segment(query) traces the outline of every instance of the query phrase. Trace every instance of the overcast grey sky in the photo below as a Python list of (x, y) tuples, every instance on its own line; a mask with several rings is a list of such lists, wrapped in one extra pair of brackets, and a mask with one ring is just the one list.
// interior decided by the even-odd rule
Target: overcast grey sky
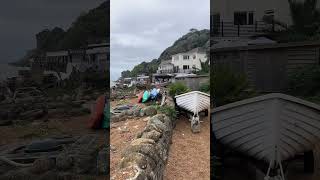
[(111, 0), (111, 67), (110, 71), (112, 80), (117, 80), (120, 76), (122, 71), (126, 70), (130, 70), (136, 65), (143, 61), (149, 61), (160, 56), (161, 52), (166, 48), (170, 46), (179, 38), (188, 32), (190, 28), (205, 29), (209, 29), (210, 17), (209, 18), (210, 8), (210, 0)]
[(104, 0), (1, 0), (0, 11), (0, 64), (4, 62), (10, 62), (15, 61), (23, 56), (27, 50), (35, 48), (36, 46), (35, 34), (46, 28), (50, 29), (57, 26), (65, 29), (79, 16), (81, 12), (86, 12), (104, 2)]

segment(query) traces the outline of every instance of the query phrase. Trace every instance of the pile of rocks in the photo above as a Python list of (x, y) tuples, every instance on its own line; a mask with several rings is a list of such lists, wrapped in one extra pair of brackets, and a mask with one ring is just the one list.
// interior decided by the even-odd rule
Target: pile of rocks
[(34, 87), (29, 87), (27, 88), (20, 88), (16, 90), (13, 96), (10, 101), (8, 100), (5, 101), (0, 103), (0, 109), (1, 109), (5, 110), (0, 112), (0, 125), (6, 125), (12, 123), (12, 120), (16, 119), (23, 120), (31, 120), (40, 118), (47, 114), (47, 108), (46, 99), (44, 95), (41, 91)]
[(157, 110), (155, 106), (150, 106), (143, 108), (142, 108), (138, 106), (133, 106), (132, 108), (128, 109), (116, 114), (112, 114), (111, 118), (111, 122), (115, 122), (124, 121), (128, 119), (129, 118), (137, 117), (152, 116), (157, 114)]
[(62, 151), (58, 155), (52, 156), (48, 155), (37, 159), (31, 164), (24, 164), (19, 166), (15, 166), (15, 164), (6, 162), (0, 159), (0, 167), (11, 166), (8, 171), (0, 175), (0, 180), (6, 180), (35, 179), (52, 180), (61, 179), (68, 180), (79, 179), (79, 176), (88, 175), (96, 176), (97, 175), (105, 175), (106, 171), (105, 172), (106, 167), (101, 167), (106, 165), (105, 159), (107, 159), (107, 154), (98, 151), (106, 151), (106, 149), (101, 149), (98, 144), (98, 140), (97, 135), (87, 135), (80, 138), (73, 144), (69, 147)]
[(132, 141), (128, 148), (123, 151), (119, 170), (113, 175), (112, 179), (131, 179), (135, 180), (146, 179), (162, 179), (164, 170), (168, 156), (168, 153), (174, 127), (175, 119), (171, 119), (167, 116), (163, 114), (157, 114), (149, 119), (147, 125), (143, 131), (137, 135), (136, 139)]

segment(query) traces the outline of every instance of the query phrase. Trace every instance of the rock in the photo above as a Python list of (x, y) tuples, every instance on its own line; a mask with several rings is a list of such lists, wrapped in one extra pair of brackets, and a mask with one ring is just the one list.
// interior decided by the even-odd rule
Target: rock
[(161, 133), (157, 131), (153, 130), (149, 131), (151, 132), (144, 132), (141, 137), (142, 138), (151, 139), (155, 141), (158, 141), (161, 136)]
[(63, 95), (61, 100), (64, 101), (70, 101), (71, 99), (71, 97), (69, 95), (65, 94)]
[(73, 165), (73, 159), (72, 157), (67, 155), (63, 153), (63, 154), (58, 155), (56, 159), (56, 167), (60, 170), (66, 170), (70, 169)]
[(109, 171), (109, 160), (108, 153), (109, 153), (107, 149), (108, 148), (103, 148), (99, 153), (97, 159), (97, 168), (98, 174), (105, 175), (107, 175)]
[(149, 106), (143, 109), (144, 113), (144, 115), (148, 116), (152, 116), (157, 114), (157, 111), (155, 107), (153, 106)]
[(139, 113), (139, 116), (142, 117), (145, 115), (144, 109), (141, 109)]
[(20, 118), (23, 120), (29, 120), (38, 119), (44, 116), (45, 114), (45, 112), (41, 109), (34, 109), (36, 110), (32, 110), (24, 112), (20, 114)]
[(57, 180), (58, 178), (58, 176), (56, 172), (52, 171), (49, 171), (45, 173), (36, 179), (43, 180)]
[(35, 160), (33, 164), (31, 170), (30, 168), (31, 172), (38, 174), (39, 173), (43, 173), (48, 171), (49, 170), (53, 169), (55, 166), (55, 160), (53, 159), (45, 158), (43, 159), (39, 159)]
[(136, 145), (145, 144), (155, 144), (155, 141), (151, 139), (142, 138), (138, 138), (138, 139), (133, 140), (131, 143), (132, 146)]
[(58, 180), (78, 180), (80, 179), (79, 175), (77, 175), (67, 172), (62, 172), (64, 173), (60, 173), (56, 176), (58, 176), (57, 179)]
[(130, 109), (126, 111), (126, 115), (131, 116), (135, 113), (134, 112), (132, 109)]
[(114, 122), (119, 122), (119, 118), (120, 120), (119, 115), (111, 115), (111, 121)]
[(8, 126), (12, 124), (13, 123), (12, 120), (1, 120), (0, 118), (0, 126)]
[(134, 107), (133, 110), (133, 115), (136, 116), (140, 116), (140, 114), (141, 108), (139, 107)]
[(7, 180), (31, 180), (36, 179), (35, 176), (28, 172), (22, 169), (23, 170), (14, 170), (10, 171), (3, 176), (0, 176), (1, 177), (0, 179)]
[(118, 127), (118, 130), (120, 130), (120, 133), (124, 133), (129, 132), (129, 131), (125, 125), (124, 127), (120, 128), (122, 127)]

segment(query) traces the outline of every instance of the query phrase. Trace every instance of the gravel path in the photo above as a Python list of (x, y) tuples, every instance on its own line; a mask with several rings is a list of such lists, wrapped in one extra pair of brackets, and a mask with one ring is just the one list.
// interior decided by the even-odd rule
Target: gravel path
[(210, 180), (210, 126), (209, 117), (202, 117), (203, 122), (201, 124), (201, 132), (197, 134), (192, 133), (191, 130), (190, 123), (186, 117), (182, 117), (178, 120), (173, 134), (172, 143), (170, 149), (169, 156), (164, 176), (164, 180), (195, 180), (193, 179), (202, 180)]

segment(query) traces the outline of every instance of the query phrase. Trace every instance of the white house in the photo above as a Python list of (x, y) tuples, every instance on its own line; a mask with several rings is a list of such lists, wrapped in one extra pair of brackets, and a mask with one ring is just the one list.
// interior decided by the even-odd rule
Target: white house
[(172, 58), (171, 63), (173, 64), (174, 68), (174, 72), (183, 73), (189, 73), (195, 70), (201, 70), (201, 62), (206, 62), (208, 58), (207, 57), (207, 52), (200, 48), (196, 48), (187, 52), (175, 54), (176, 55), (172, 55)]
[(157, 72), (159, 74), (163, 74), (167, 73), (171, 74), (169, 73), (174, 73), (174, 66), (171, 62), (171, 60), (164, 60), (166, 61), (162, 61), (159, 66)]

